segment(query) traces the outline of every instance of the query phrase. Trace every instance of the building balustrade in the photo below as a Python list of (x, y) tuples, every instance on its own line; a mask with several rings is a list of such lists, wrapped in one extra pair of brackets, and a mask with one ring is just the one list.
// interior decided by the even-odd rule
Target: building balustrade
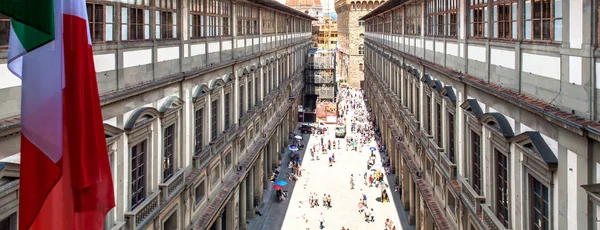
[(481, 205), (485, 201), (485, 197), (480, 195), (476, 193), (469, 183), (465, 178), (461, 178), (460, 180), (461, 184), (461, 195), (465, 198), (466, 202), (466, 205), (470, 206), (471, 210), (475, 211), (475, 214), (478, 215), (481, 213)]
[(159, 184), (159, 188), (161, 192), (161, 203), (167, 203), (182, 191), (184, 187), (184, 175), (185, 169), (181, 167), (167, 182)]
[(428, 147), (430, 151), (433, 155), (434, 156), (432, 156), (435, 161), (439, 161), (439, 158), (440, 152), (444, 151), (444, 149), (438, 146), (435, 139), (431, 138), (430, 138), (426, 140), (428, 141)]
[(193, 159), (195, 168), (201, 168), (205, 166), (208, 162), (210, 158), (212, 150), (213, 149), (209, 146), (206, 146), (202, 151), (193, 156)]
[(443, 170), (449, 175), (451, 179), (453, 179), (457, 177), (457, 166), (456, 164), (451, 162), (448, 157), (447, 157), (445, 152), (440, 152), (439, 160), (442, 171)]
[(133, 210), (128, 212), (125, 212), (124, 216), (127, 223), (126, 225), (129, 230), (139, 229), (147, 224), (148, 221), (151, 220), (159, 213), (161, 204), (160, 199), (161, 192), (159, 191), (150, 195), (146, 200)]
[(493, 211), (491, 210), (491, 206), (487, 204), (482, 204), (481, 206), (483, 211), (482, 214), (483, 221), (485, 226), (490, 230), (507, 230), (507, 229), (500, 221), (495, 215)]

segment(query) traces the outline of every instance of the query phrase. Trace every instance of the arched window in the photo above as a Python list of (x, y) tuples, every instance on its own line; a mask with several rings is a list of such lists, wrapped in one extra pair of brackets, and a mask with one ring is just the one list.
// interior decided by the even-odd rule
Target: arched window
[(359, 63), (359, 69), (360, 71), (364, 71), (364, 67), (363, 63)]
[(358, 49), (359, 56), (360, 55), (364, 55), (364, 45), (360, 45)]
[(364, 34), (362, 33), (360, 34), (359, 35), (360, 38), (364, 38)]

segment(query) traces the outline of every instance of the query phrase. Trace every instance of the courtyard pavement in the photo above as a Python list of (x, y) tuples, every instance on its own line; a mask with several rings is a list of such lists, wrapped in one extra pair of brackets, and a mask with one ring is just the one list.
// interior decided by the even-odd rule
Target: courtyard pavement
[[(339, 139), (343, 147), (322, 155), (318, 150), (315, 156), (319, 155), (319, 160), (311, 160), (310, 151), (306, 149), (312, 147), (314, 143), (319, 143), (322, 135), (326, 144), (328, 140), (337, 140), (334, 136), (334, 125), (328, 125), (329, 130), (325, 135), (309, 134), (303, 134), (305, 149), (299, 150), (302, 158), (302, 176), (297, 181), (285, 180), (289, 183), (283, 188), (288, 191), (288, 197), (283, 201), (277, 201), (271, 183), (265, 192), (259, 208), (263, 215), (249, 219), (248, 229), (253, 230), (263, 229), (268, 230), (280, 229), (287, 230), (306, 229), (315, 230), (319, 229), (319, 216), (322, 212), (325, 220), (325, 229), (339, 229), (343, 227), (354, 230), (371, 229), (384, 229), (385, 218), (390, 218), (395, 224), (397, 229), (414, 229), (414, 226), (408, 225), (408, 213), (401, 207), (399, 194), (394, 191), (393, 174), (384, 177), (390, 187), (388, 191), (390, 198), (390, 203), (382, 203), (375, 200), (381, 195), (381, 189), (364, 185), (363, 174), (368, 171), (366, 163), (370, 154), (369, 147), (377, 145), (373, 142), (364, 146), (361, 152), (345, 151), (345, 139)], [(375, 212), (375, 221), (370, 223), (364, 221), (363, 214), (358, 212), (358, 204), (363, 192), (367, 197), (369, 208), (373, 208)], [(319, 207), (309, 208), (308, 199), (310, 192), (316, 192), (319, 196)], [(322, 205), (322, 198), (324, 193), (330, 194), (332, 198), (332, 208), (328, 209)], [(288, 174), (287, 164), (289, 160), (287, 151), (283, 156), (283, 161), (281, 170), (284, 176)], [(336, 163), (332, 167), (328, 167), (328, 157), (335, 152)], [(350, 174), (354, 174), (355, 189), (350, 189)], [(350, 132), (350, 127), (348, 124), (347, 135), (358, 135)], [(377, 162), (381, 160), (380, 154), (376, 152)], [(308, 218), (308, 225), (304, 222)]]

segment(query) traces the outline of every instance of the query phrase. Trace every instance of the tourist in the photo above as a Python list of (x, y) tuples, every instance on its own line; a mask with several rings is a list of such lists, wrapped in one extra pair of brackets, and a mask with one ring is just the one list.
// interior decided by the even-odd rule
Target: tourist
[(258, 216), (262, 216), (262, 213), (259, 211), (258, 206), (254, 206), (254, 210), (255, 214), (260, 215)]
[(370, 213), (371, 220), (369, 221), (374, 222), (375, 212), (373, 209), (374, 208), (371, 208)]
[(324, 226), (324, 221), (325, 221), (322, 211), (318, 219), (320, 223), (320, 229), (322, 229), (326, 226)]

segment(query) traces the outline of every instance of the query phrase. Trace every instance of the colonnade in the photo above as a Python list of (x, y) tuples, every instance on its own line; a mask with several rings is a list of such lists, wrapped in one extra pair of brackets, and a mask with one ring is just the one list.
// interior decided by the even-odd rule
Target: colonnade
[(270, 188), (269, 178), (278, 166), (279, 162), (289, 143), (288, 135), (291, 127), (289, 116), (293, 116), (291, 110), (277, 127), (266, 143), (259, 152), (257, 159), (248, 169), (240, 181), (236, 189), (224, 208), (222, 213), (218, 216), (209, 229), (214, 230), (248, 230), (247, 224), (248, 218), (252, 218), (255, 216), (254, 207), (259, 206), (263, 198), (264, 191)]
[[(400, 194), (402, 207), (409, 212), (409, 224), (416, 226), (416, 229), (438, 229), (432, 216), (423, 197), (423, 195), (419, 189), (418, 183), (428, 183), (427, 180), (423, 179), (414, 166), (412, 170), (410, 165), (414, 165), (417, 163), (409, 159), (414, 159), (417, 151), (414, 151), (406, 145), (403, 144), (405, 140), (404, 130), (398, 127), (402, 127), (402, 118), (398, 118), (395, 114), (390, 114), (391, 108), (386, 107), (390, 104), (377, 88), (371, 89), (372, 85), (366, 84), (365, 94), (367, 95), (367, 101), (372, 109), (372, 116), (374, 116), (376, 124), (379, 128), (382, 142), (386, 147), (386, 151), (390, 160), (390, 169), (393, 174), (394, 182), (400, 186)], [(401, 155), (406, 154), (410, 156), (406, 158)]]

